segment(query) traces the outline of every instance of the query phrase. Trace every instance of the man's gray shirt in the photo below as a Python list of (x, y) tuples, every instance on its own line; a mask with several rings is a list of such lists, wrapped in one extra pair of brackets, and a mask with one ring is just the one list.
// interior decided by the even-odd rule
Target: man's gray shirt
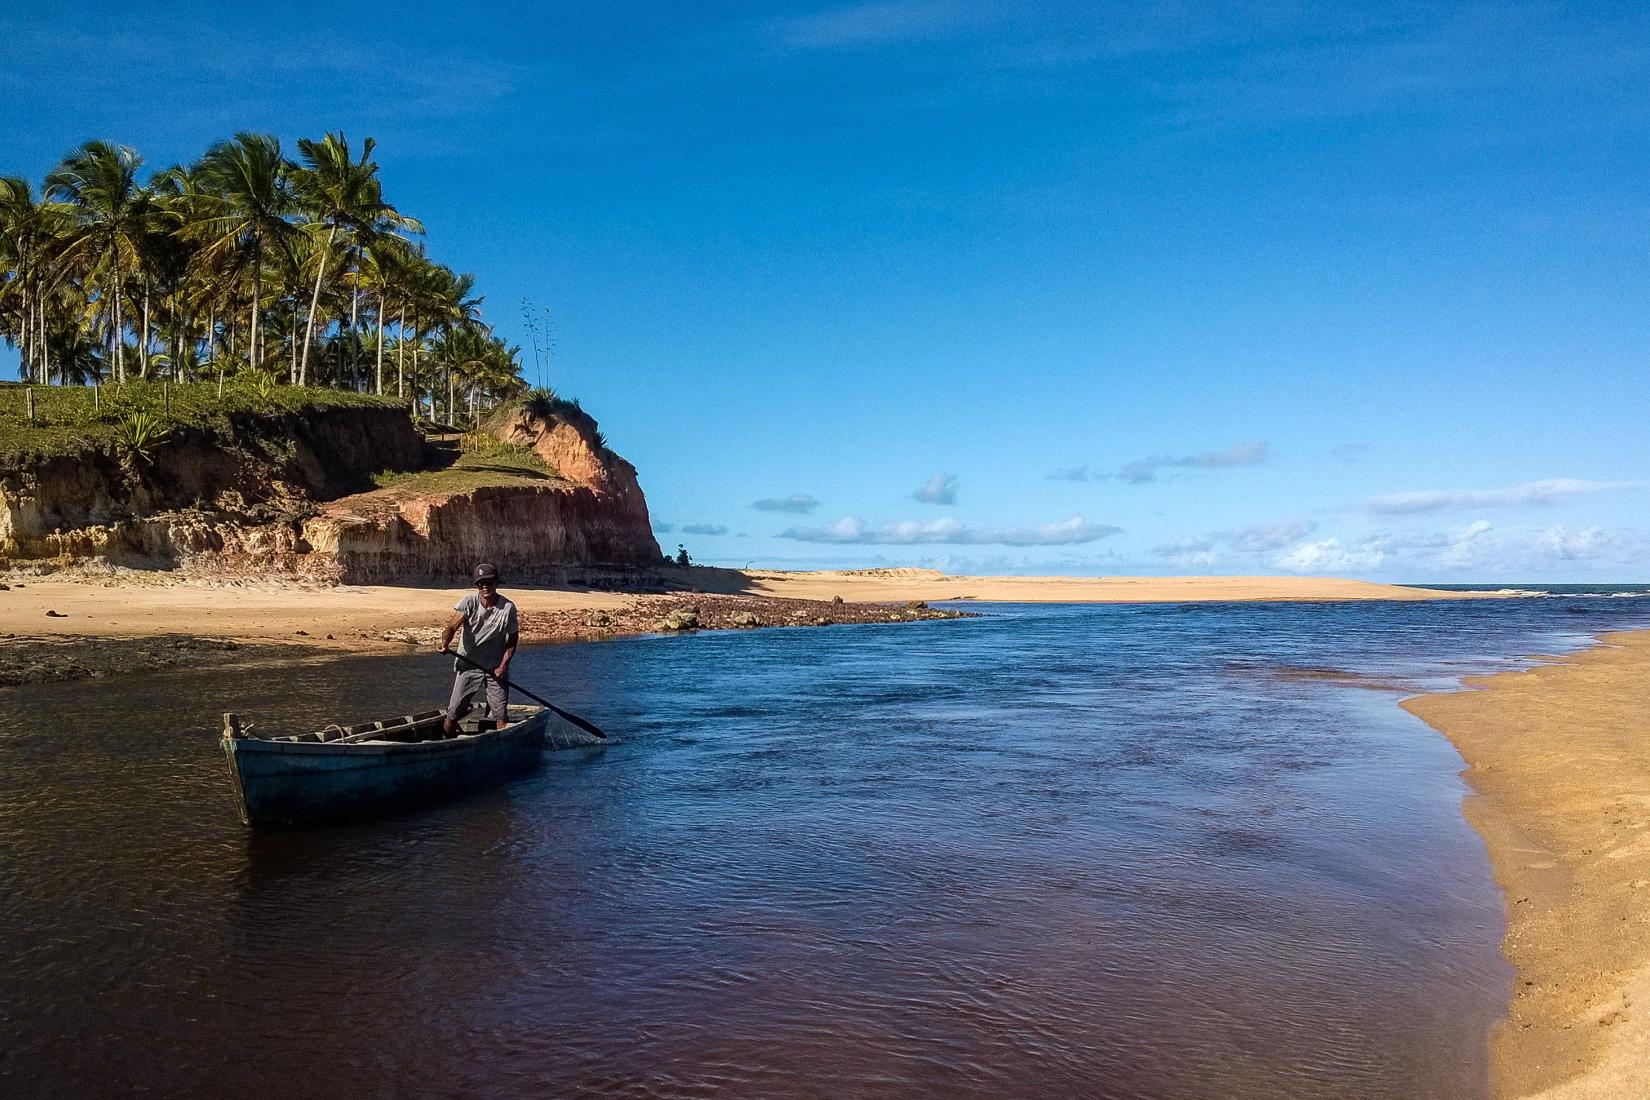
[[(453, 608), (463, 616), (456, 652), (492, 671), (497, 668), (502, 660), (508, 639), (517, 633), (517, 611), (514, 603), (500, 594), (492, 608), (485, 607), (478, 595), (472, 593), (462, 598)], [(455, 660), (455, 670), (462, 671), (468, 667)]]

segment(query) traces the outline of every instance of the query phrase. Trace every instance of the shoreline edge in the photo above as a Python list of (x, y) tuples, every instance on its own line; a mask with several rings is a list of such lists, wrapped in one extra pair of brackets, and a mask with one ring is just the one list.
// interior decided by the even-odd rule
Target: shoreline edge
[(1399, 704), (1448, 737), (1467, 765), (1463, 814), (1484, 839), (1508, 920), (1501, 950), (1515, 970), (1511, 1002), (1491, 1036), (1491, 1095), (1497, 1100), (1570, 1100), (1639, 1096), (1650, 1077), (1650, 630), (1601, 634), (1593, 647), (1524, 669), (1466, 678), (1459, 690), (1411, 697)]

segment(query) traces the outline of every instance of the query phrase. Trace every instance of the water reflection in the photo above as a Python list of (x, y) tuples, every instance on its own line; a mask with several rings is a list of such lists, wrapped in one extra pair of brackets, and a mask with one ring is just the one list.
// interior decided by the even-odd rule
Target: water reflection
[(552, 754), (543, 769), (501, 789), (387, 821), (267, 834), (239, 827), (216, 739), (222, 709), (283, 730), (399, 712), (444, 694), (442, 662), (428, 656), (342, 660), (225, 679), (215, 672), (7, 692), (0, 730), (0, 963), (0, 1088), (12, 1095), (352, 1091), (376, 1095), (767, 1095), (1466, 1097), (1483, 1094), (1485, 1032), (1505, 999), (1500, 910), (1477, 839), (1460, 820), (1454, 752), (1383, 693), (1347, 688), (1343, 675), (1426, 685), (1468, 667), (1492, 667), (1641, 613), (1618, 602), (1556, 614), (1550, 604), (1004, 608), (973, 622), (711, 635), (526, 651), (517, 673), (618, 735), (605, 750)]

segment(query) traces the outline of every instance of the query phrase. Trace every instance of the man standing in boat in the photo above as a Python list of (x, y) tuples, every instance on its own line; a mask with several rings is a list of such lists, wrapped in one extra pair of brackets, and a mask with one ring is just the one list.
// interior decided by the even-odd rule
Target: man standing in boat
[(476, 591), (457, 602), (441, 636), (440, 651), (450, 652), (455, 633), (459, 640), (457, 654), (482, 667), (476, 668), (459, 661), (454, 662), (456, 676), (443, 727), (446, 737), (458, 734), (458, 722), (479, 692), (485, 694), (488, 728), (499, 729), (508, 721), (507, 695), (504, 683), (518, 643), (518, 618), (515, 604), (497, 592), (498, 574), (495, 565), (479, 563), (472, 574)]

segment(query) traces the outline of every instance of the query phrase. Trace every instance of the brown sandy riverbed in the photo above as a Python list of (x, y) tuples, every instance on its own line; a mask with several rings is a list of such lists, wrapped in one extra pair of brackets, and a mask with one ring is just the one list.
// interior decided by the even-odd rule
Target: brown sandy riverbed
[[(330, 632), (342, 643), (439, 622), (463, 586), (322, 586), (283, 581), (203, 582), (163, 573), (124, 572), (106, 576), (45, 575), (8, 578), (10, 587), (0, 593), (0, 634), (49, 634), (57, 637), (201, 635), (256, 641), (320, 644)], [(792, 573), (711, 569), (671, 570), (664, 574), (679, 589), (747, 598), (866, 604), (963, 599), (1010, 602), (1159, 602), (1189, 600), (1324, 600), (1457, 598), (1456, 594), (1331, 578), (1150, 578), (964, 577), (917, 569)], [(504, 590), (525, 614), (560, 621), (570, 614), (623, 611), (641, 606), (652, 597), (633, 593), (560, 588), (522, 588), (506, 584)]]
[[(150, 671), (193, 659), (190, 649), (172, 644), (179, 639), (231, 642), (254, 651), (220, 656), (222, 662), (262, 659), (286, 646), (297, 657), (307, 650), (383, 651), (431, 642), (462, 586), (325, 586), (282, 579), (202, 580), (166, 573), (123, 571), (104, 574), (12, 575), (0, 593), (0, 684)], [(909, 608), (913, 602), (957, 599), (1010, 602), (1163, 602), (1193, 600), (1332, 600), (1460, 598), (1455, 594), (1332, 578), (1267, 577), (1145, 578), (990, 577), (954, 576), (924, 569), (788, 572), (694, 568), (662, 570), (662, 578), (677, 591), (668, 596), (568, 588), (504, 587), (523, 613), (523, 639), (529, 643), (608, 637), (652, 631), (673, 611), (696, 608), (701, 629), (747, 625), (800, 626), (956, 617), (952, 612)]]
[(1605, 635), (1600, 646), (1537, 668), (1469, 680), (1465, 691), (1412, 698), (1402, 705), (1448, 735), (1470, 767), (1465, 774), (1475, 791), (1465, 804), (1466, 815), (1486, 840), (1497, 880), (1506, 895), (1508, 922), (1504, 951), (1517, 970), (1512, 1004), (1492, 1040), (1492, 1094), (1497, 1098), (1573, 1099), (1650, 1097), (1650, 631)]
[[(433, 644), (461, 587), (318, 586), (276, 582), (208, 583), (181, 581), (161, 575), (138, 574), (104, 578), (14, 577), (0, 593), (0, 685), (92, 678), (155, 671), (209, 661), (218, 667), (241, 666), (332, 651), (383, 652)], [(724, 629), (902, 622), (964, 617), (959, 612), (925, 607), (918, 601), (876, 603), (695, 592), (663, 595), (565, 589), (507, 588), (520, 611), (523, 641), (533, 643), (609, 638), (668, 629)]]

